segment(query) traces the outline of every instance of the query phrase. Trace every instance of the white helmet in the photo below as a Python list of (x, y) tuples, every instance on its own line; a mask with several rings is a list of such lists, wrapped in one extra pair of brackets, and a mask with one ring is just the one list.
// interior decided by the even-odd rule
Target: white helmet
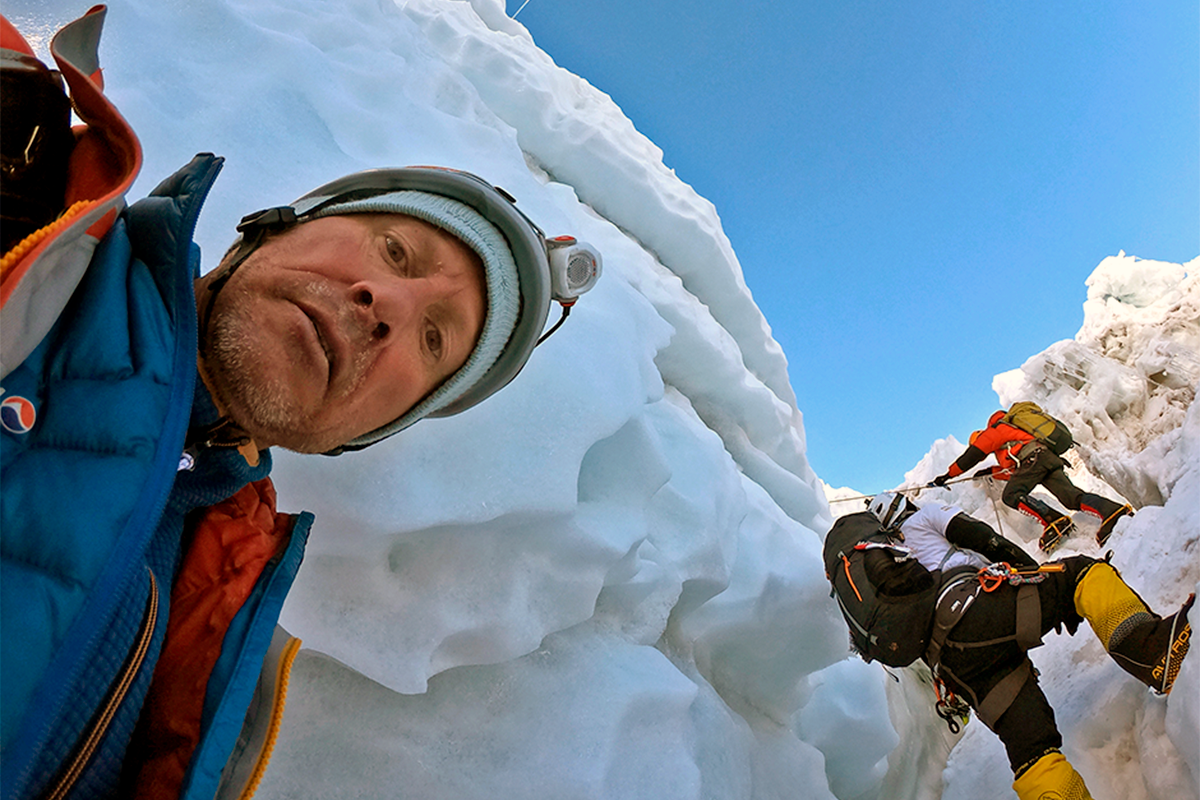
[(917, 510), (917, 506), (900, 493), (884, 492), (875, 496), (869, 503), (868, 511), (877, 518), (884, 529), (897, 528), (902, 521)]

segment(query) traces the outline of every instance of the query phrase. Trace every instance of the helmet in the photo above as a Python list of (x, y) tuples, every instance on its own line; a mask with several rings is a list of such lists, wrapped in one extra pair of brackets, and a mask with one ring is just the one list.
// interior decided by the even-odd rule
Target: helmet
[(903, 520), (916, 511), (919, 508), (902, 494), (890, 492), (884, 492), (875, 496), (869, 503), (868, 511), (877, 518), (884, 529), (890, 529), (898, 527)]
[(425, 411), (422, 403), (389, 425), (360, 436), (329, 454), (360, 449), (395, 433), (424, 416), (438, 417), (451, 416), (474, 406), (509, 383), (518, 374), (541, 339), (552, 300), (562, 304), (564, 318), (575, 301), (598, 281), (602, 267), (598, 251), (568, 235), (549, 239), (517, 206), (513, 196), (472, 173), (441, 167), (378, 168), (354, 173), (317, 187), (288, 206), (267, 209), (244, 217), (237, 228), (242, 237), (228, 260), (229, 266), (214, 287), (204, 325), (216, 294), (229, 276), (264, 240), (267, 233), (280, 231), (319, 217), (343, 213), (359, 213), (362, 201), (399, 192), (421, 192), (455, 200), (477, 213), (500, 233), (515, 263), (519, 300), (516, 320), (500, 354), (481, 376), (470, 381), (456, 396)]

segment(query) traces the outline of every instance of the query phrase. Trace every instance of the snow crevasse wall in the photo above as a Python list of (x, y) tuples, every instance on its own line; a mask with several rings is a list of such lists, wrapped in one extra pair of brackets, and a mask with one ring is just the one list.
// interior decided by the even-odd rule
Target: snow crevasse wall
[[(786, 360), (752, 299), (714, 208), (662, 164), (662, 152), (638, 133), (609, 98), (553, 64), (493, 3), (348, 3), (389, 61), (398, 60), (409, 76), (385, 95), (398, 109), (372, 108), (373, 123), (396, 125), (406, 140), (390, 149), (347, 122), (345, 104), (371, 87), (359, 73), (366, 59), (336, 28), (302, 20), (328, 5), (237, 8), (273, 42), (283, 29), (301, 51), (344, 86), (294, 89), (337, 142), (340, 159), (449, 164), (477, 171), (509, 190), (550, 235), (568, 231), (595, 244), (605, 256), (606, 276), (507, 390), (461, 418), (423, 423), (390, 443), (335, 461), (277, 455), (280, 496), (316, 511), (319, 523), (283, 622), (305, 641), (280, 744), (259, 796), (376, 794), (395, 784), (417, 797), (776, 797), (807, 784), (815, 797), (830, 797), (822, 755), (795, 733), (796, 714), (810, 697), (808, 675), (845, 656), (845, 634), (827, 593), (818, 550), (829, 512), (805, 455), (802, 420), (788, 381)], [(859, 757), (868, 772), (886, 755), (886, 735)]]

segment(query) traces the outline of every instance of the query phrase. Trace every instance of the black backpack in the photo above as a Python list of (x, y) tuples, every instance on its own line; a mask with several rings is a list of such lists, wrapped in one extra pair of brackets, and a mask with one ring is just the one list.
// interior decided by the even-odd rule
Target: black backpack
[(875, 659), (891, 667), (906, 667), (923, 656), (929, 645), (940, 573), (930, 572), (908, 553), (899, 540), (883, 530), (875, 516), (865, 511), (838, 518), (826, 537), (823, 552), (826, 574), (832, 585), (831, 595), (837, 600), (849, 628), (852, 646), (868, 663)]

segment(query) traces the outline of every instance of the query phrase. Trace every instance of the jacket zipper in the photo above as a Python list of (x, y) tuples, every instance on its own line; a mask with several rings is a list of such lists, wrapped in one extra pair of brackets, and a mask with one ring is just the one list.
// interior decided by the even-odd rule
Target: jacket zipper
[(301, 640), (293, 637), (286, 645), (277, 668), (276, 689), (266, 740), (257, 758), (254, 769), (243, 791), (239, 796), (239, 800), (251, 800), (260, 785), (277, 741), (282, 722), (293, 664), (301, 646)]
[(60, 800), (67, 795), (79, 779), (92, 756), (102, 740), (149, 652), (158, 616), (158, 592), (156, 579), (152, 570), (147, 567), (150, 581), (150, 592), (144, 617), (136, 640), (124, 667), (115, 680), (103, 706), (80, 738), (76, 751), (68, 763), (51, 791), (45, 795), (46, 800)]

